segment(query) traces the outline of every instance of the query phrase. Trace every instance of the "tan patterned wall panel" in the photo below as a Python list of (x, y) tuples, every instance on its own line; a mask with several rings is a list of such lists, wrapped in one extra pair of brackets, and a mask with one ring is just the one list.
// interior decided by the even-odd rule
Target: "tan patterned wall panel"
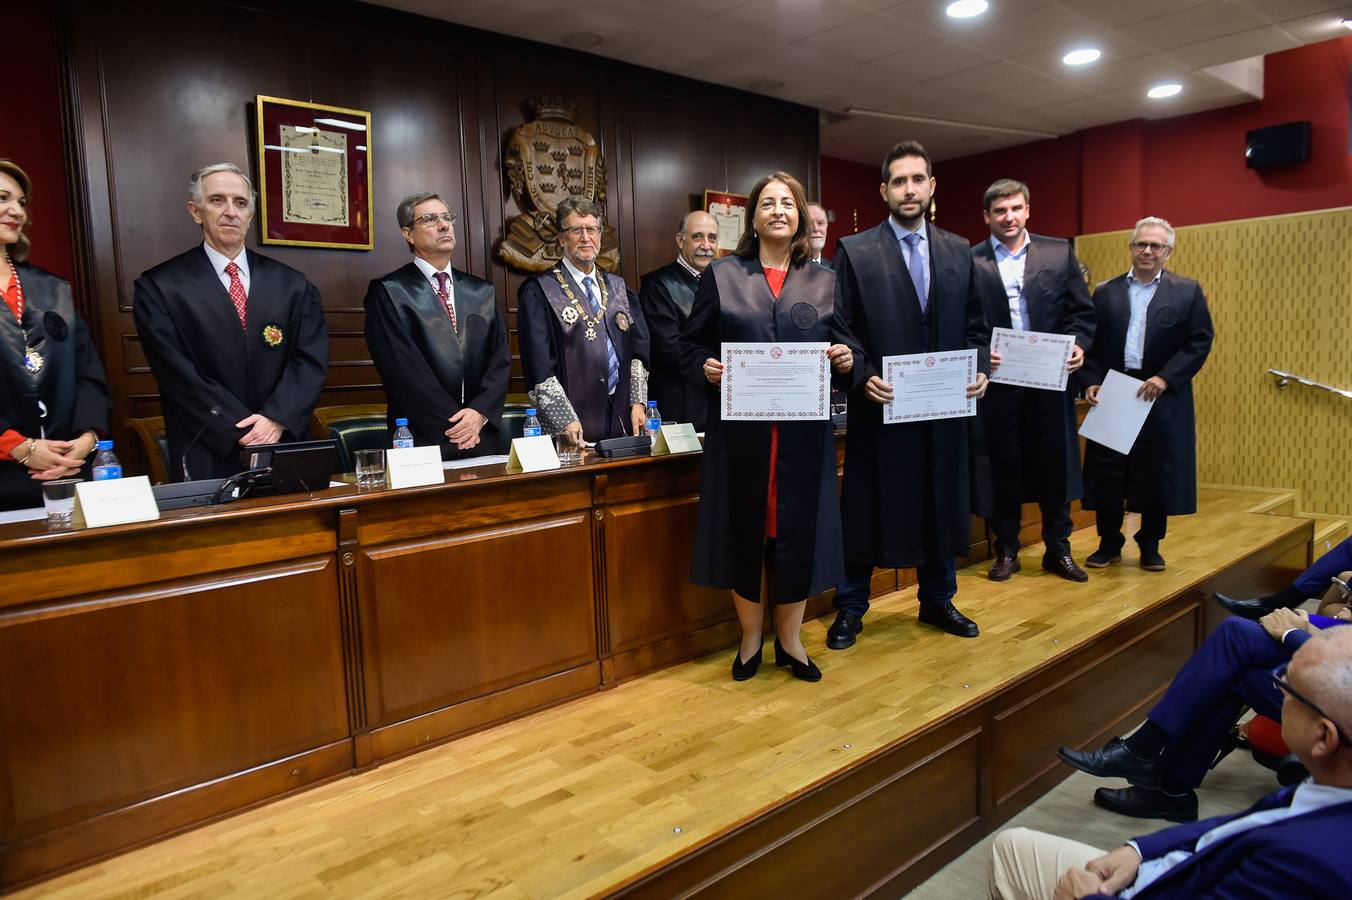
[[(1280, 391), (1266, 369), (1280, 369), (1345, 389), (1352, 389), (1352, 207), (1180, 228), (1169, 269), (1199, 281), (1207, 297), (1217, 331), (1212, 353), (1195, 382), (1198, 429), (1198, 480), (1229, 485), (1300, 489), (1304, 511), (1339, 516), (1352, 515), (1352, 399), (1296, 385)], [(1077, 237), (1076, 250), (1098, 283), (1129, 269), (1128, 231)]]

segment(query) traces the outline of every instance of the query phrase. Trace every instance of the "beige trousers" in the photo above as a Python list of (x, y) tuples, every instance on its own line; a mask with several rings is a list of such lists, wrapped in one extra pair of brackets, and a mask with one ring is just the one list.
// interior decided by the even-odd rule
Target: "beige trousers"
[(1072, 868), (1084, 868), (1089, 861), (1105, 855), (1103, 851), (1083, 843), (1021, 827), (1004, 830), (995, 837), (992, 847), (990, 880), (990, 897), (994, 900), (1050, 900), (1060, 876)]

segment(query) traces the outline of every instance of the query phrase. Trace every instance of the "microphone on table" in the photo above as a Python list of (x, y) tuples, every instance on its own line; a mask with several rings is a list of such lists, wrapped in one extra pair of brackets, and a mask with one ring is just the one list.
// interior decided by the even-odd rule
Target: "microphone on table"
[(191, 481), (187, 459), (189, 451), (193, 448), (212, 420), (219, 417), (221, 413), (218, 406), (213, 406), (208, 412), (208, 416), (196, 433), (185, 448), (181, 456), (181, 465), (184, 482)]

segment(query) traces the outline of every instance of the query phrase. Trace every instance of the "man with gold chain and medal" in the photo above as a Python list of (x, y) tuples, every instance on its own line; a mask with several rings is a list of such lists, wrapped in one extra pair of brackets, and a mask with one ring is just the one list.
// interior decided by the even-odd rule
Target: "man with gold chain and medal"
[(621, 277), (601, 271), (595, 262), (601, 245), (603, 210), (597, 203), (567, 197), (558, 204), (556, 219), (563, 257), (557, 265), (523, 283), (518, 293), (518, 327), (523, 373), (544, 430), (552, 434), (568, 430), (579, 440), (593, 441), (644, 432), (646, 421), (648, 342), (642, 320)]

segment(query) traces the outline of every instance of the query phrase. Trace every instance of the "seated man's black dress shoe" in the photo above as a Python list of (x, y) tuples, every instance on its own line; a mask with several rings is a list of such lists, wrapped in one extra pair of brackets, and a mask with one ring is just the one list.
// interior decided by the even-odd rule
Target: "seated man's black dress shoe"
[(1131, 753), (1122, 738), (1115, 737), (1099, 750), (1082, 751), (1067, 747), (1061, 747), (1057, 754), (1060, 759), (1078, 770), (1097, 777), (1126, 779), (1134, 785), (1155, 788), (1161, 783), (1157, 759), (1143, 759)]
[(1121, 789), (1100, 788), (1095, 791), (1094, 804), (1120, 814), (1137, 818), (1160, 819), (1175, 822), (1192, 822), (1198, 819), (1198, 800), (1196, 792), (1190, 789), (1180, 795), (1167, 794), (1163, 790), (1134, 786)]

